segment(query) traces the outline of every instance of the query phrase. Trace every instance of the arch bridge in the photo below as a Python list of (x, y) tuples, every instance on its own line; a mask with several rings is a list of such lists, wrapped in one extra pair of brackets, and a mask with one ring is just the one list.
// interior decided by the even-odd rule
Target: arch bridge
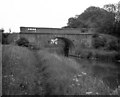
[(77, 29), (65, 28), (45, 28), (29, 27), (20, 27), (20, 32), (19, 37), (24, 37), (28, 39), (30, 41), (28, 42), (34, 43), (40, 46), (41, 47), (48, 47), (50, 44), (52, 40), (57, 39), (59, 40), (58, 44), (59, 42), (58, 46), (60, 45), (64, 46), (62, 45), (67, 45), (69, 48), (69, 53), (73, 54), (75, 50), (76, 49), (80, 47), (81, 46), (85, 46), (89, 48), (92, 47), (92, 38), (93, 32), (90, 30), (83, 29), (79, 29), (75, 28)]

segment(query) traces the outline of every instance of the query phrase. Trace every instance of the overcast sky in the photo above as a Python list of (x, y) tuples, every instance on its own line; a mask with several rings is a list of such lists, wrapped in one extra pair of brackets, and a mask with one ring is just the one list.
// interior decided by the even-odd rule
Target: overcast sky
[(104, 7), (103, 6), (103, 5), (111, 3), (118, 3), (119, 0), (0, 0), (1, 1), (0, 10), (0, 28), (4, 28), (7, 32), (9, 28), (13, 31), (19, 31), (19, 27), (21, 26), (34, 27), (45, 27), (60, 28), (67, 25), (68, 19), (71, 17), (75, 17), (73, 16), (81, 14), (84, 10), (90, 6)]

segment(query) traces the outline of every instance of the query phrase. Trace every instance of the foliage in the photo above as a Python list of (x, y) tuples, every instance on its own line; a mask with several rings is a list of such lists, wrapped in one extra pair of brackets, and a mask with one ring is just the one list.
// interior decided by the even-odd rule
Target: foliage
[(29, 41), (25, 38), (24, 37), (20, 38), (20, 39), (16, 41), (16, 44), (19, 46), (29, 47)]
[(92, 39), (93, 45), (93, 47), (97, 49), (100, 48), (98, 49), (102, 49), (112, 51), (112, 50), (115, 51), (119, 51), (120, 47), (119, 39), (118, 39), (115, 37), (110, 35), (104, 34), (99, 35), (101, 34), (96, 34), (94, 35), (93, 36), (93, 41)]
[(93, 6), (88, 7), (83, 13), (74, 17), (69, 18), (68, 21), (67, 26), (63, 27), (66, 28), (85, 28), (89, 29), (94, 28), (96, 33), (100, 33), (109, 34), (119, 37), (120, 37), (120, 2), (117, 4), (107, 4), (103, 6), (105, 7), (101, 8)]
[(102, 33), (112, 33), (114, 18), (114, 14), (112, 13), (110, 13), (103, 9), (98, 7), (90, 6), (92, 7), (87, 8), (84, 12), (76, 17), (69, 18), (68, 21), (68, 26), (66, 27), (71, 28), (89, 28), (87, 29), (92, 28), (96, 28), (96, 31)]
[(104, 5), (104, 7), (103, 8), (109, 12), (116, 14), (115, 15), (116, 22), (117, 20), (119, 23), (120, 19), (120, 0), (118, 3), (114, 4), (108, 4)]
[(9, 44), (8, 39), (8, 35), (9, 37), (10, 33), (2, 33), (2, 44)]
[(88, 26), (86, 25), (81, 21), (77, 21), (79, 20), (76, 18), (72, 18), (74, 17), (68, 19), (68, 26), (65, 28), (86, 28)]
[(119, 60), (120, 59), (119, 55), (120, 56), (120, 54), (117, 53), (119, 52), (113, 51), (107, 51), (100, 49), (89, 49), (85, 48), (87, 49), (83, 48), (85, 49), (81, 48), (83, 49), (79, 49), (75, 51), (75, 54), (79, 57), (85, 59), (89, 59), (96, 60), (104, 62), (110, 62)]
[(113, 17), (115, 18), (114, 25), (113, 33), (112, 34), (117, 36), (120, 37), (120, 1), (116, 4), (107, 4), (103, 6), (105, 7), (102, 7), (110, 13), (112, 13), (116, 16)]
[(93, 40), (93, 46), (96, 50), (97, 49), (104, 47), (106, 43), (106, 39), (102, 37), (96, 35), (92, 36), (94, 37)]
[(16, 44), (19, 46), (26, 47), (30, 49), (31, 50), (37, 50), (41, 49), (39, 46), (34, 43), (30, 43), (26, 38), (22, 37), (16, 41)]
[(103, 8), (109, 12), (116, 12), (117, 8), (117, 6), (113, 4), (106, 4), (106, 6), (105, 4)]
[(120, 38), (120, 20), (119, 22), (115, 22), (114, 27), (114, 32), (112, 34), (119, 38)]
[(108, 44), (107, 47), (108, 50), (112, 50), (119, 51), (120, 47), (120, 45), (119, 45), (117, 40), (115, 41), (111, 41), (106, 44)]

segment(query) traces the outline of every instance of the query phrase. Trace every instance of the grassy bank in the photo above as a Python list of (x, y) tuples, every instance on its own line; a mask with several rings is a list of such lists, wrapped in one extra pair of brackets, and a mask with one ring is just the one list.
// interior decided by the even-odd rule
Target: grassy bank
[(104, 84), (102, 80), (93, 77), (86, 73), (82, 67), (80, 67), (80, 64), (75, 61), (75, 60), (54, 54), (48, 53), (50, 52), (39, 50), (41, 51), (33, 52), (28, 49), (24, 47), (6, 45), (4, 46), (3, 47), (3, 73), (3, 94), (6, 95), (84, 95), (88, 94), (89, 95), (108, 95), (112, 93), (112, 91), (109, 87)]
[(6, 45), (4, 46), (3, 47), (2, 61), (3, 65), (2, 63), (3, 78), (2, 76), (3, 82), (2, 86), (3, 90), (3, 95), (16, 95), (31, 94), (31, 95), (37, 92), (35, 88), (37, 88), (37, 84), (36, 86), (35, 81), (37, 81), (36, 75), (36, 71), (37, 71), (35, 67), (35, 64), (37, 64), (37, 61), (34, 56), (33, 53), (26, 48), (15, 46)]

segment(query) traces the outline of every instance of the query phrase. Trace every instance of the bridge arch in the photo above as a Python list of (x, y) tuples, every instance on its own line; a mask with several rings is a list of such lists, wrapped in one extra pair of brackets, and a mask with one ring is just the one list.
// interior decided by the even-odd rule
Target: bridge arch
[(53, 37), (55, 38), (51, 38), (56, 40), (59, 41), (57, 42), (62, 41), (64, 45), (63, 47), (64, 51), (64, 55), (67, 56), (68, 56), (71, 51), (75, 48), (73, 41), (70, 40), (70, 39), (63, 37)]

